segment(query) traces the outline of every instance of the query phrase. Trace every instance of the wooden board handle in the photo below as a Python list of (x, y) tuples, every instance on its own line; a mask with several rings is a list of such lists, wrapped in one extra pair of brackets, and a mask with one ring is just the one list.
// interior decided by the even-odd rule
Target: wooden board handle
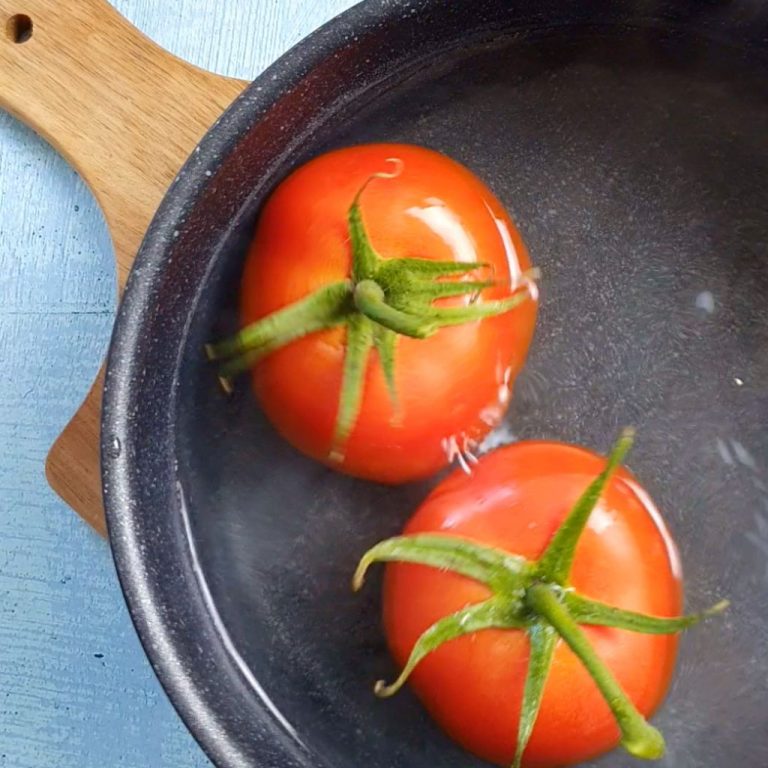
[[(106, 0), (0, 0), (0, 105), (45, 137), (81, 174), (94, 193), (107, 220), (116, 253), (118, 282), (121, 290), (146, 229), (167, 188), (202, 136), (244, 87), (245, 83), (200, 70), (161, 49), (123, 18)], [(47, 463), (47, 476), (55, 491), (98, 530), (104, 531), (99, 464), (100, 376), (83, 405), (53, 447)]]
[[(243, 83), (202, 71), (162, 50), (123, 18), (104, 0), (0, 0), (0, 27), (6, 33), (0, 36), (0, 104), (43, 136), (79, 171), (94, 193), (105, 214), (118, 254), (118, 281), (123, 285), (140, 241), (168, 185), (203, 134), (243, 88)], [(31, 37), (25, 42), (14, 42), (14, 36), (31, 22)]]

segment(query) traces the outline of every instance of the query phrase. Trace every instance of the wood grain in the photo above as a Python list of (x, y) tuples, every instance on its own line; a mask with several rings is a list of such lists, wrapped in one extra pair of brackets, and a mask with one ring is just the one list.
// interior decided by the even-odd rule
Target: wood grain
[[(221, 77), (197, 68), (169, 54), (144, 36), (103, 0), (0, 0), (0, 61), (0, 105), (32, 127), (61, 152), (85, 179), (103, 210), (115, 248), (119, 288), (123, 288), (142, 237), (166, 189), (203, 134), (245, 86), (242, 81)], [(99, 464), (99, 435), (102, 370), (84, 402), (50, 451), (45, 470), (52, 488), (98, 531), (105, 533)], [(32, 19), (32, 38), (21, 44), (12, 40), (13, 17), (21, 13)]]

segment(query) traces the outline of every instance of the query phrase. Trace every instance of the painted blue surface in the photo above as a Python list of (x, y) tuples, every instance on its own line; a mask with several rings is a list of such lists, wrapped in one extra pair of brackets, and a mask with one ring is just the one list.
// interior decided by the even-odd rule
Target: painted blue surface
[[(0, 766), (11, 768), (144, 768), (209, 765), (181, 723), (154, 677), (133, 630), (120, 593), (107, 545), (86, 527), (47, 487), (42, 469), (49, 446), (85, 394), (105, 352), (115, 308), (115, 276), (110, 241), (101, 214), (80, 179), (42, 140), (0, 111)], [(350, 0), (115, 0), (116, 7), (163, 46), (196, 63), (228, 75), (250, 78), (315, 27), (355, 2)]]

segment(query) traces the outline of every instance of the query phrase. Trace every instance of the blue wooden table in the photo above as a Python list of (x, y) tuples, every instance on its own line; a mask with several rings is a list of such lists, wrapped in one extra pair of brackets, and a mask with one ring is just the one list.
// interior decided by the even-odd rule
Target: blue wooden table
[[(100, 213), (80, 179), (41, 139), (0, 111), (0, 517), (0, 768), (150, 768), (209, 765), (206, 759), (178, 719), (157, 682), (139, 644), (125, 608), (107, 544), (95, 535), (47, 488), (42, 467), (49, 446), (85, 394), (105, 352), (115, 311), (115, 273), (109, 236)], [(117, 8), (160, 44), (190, 61), (224, 74), (250, 79), (319, 24), (355, 3), (349, 0), (114, 0)]]

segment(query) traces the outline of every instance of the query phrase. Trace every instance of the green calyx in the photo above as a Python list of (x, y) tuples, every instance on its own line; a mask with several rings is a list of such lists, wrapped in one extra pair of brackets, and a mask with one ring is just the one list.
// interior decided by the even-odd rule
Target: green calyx
[[(393, 174), (376, 174), (367, 182), (356, 196), (348, 212), (348, 230), (352, 253), (351, 273), (349, 279), (325, 286), (301, 300), (279, 310), (244, 328), (232, 338), (206, 347), (208, 358), (220, 363), (219, 376), (225, 390), (230, 391), (232, 377), (249, 369), (274, 351), (308, 334), (337, 327), (346, 328), (346, 352), (334, 434), (329, 456), (334, 461), (343, 462), (345, 446), (360, 412), (368, 363), (373, 351), (378, 355), (393, 405), (397, 406), (395, 375), (397, 339), (400, 335), (423, 340), (445, 327), (464, 324), (507, 313), (529, 298), (534, 275), (529, 275), (503, 299), (486, 301), (480, 298), (483, 291), (498, 284), (482, 272), (489, 273), (488, 265), (478, 262), (466, 263), (415, 258), (383, 259), (373, 248), (363, 222), (360, 199), (369, 182), (376, 178), (394, 178), (400, 170)], [(447, 307), (433, 304), (437, 299), (465, 296), (468, 300), (464, 305)]]
[(627, 611), (579, 595), (568, 583), (578, 542), (592, 512), (614, 473), (621, 464), (633, 441), (633, 430), (625, 430), (611, 451), (604, 471), (587, 487), (538, 560), (534, 562), (473, 541), (445, 534), (420, 534), (389, 539), (377, 544), (363, 556), (353, 579), (353, 589), (360, 590), (369, 567), (378, 562), (407, 562), (452, 571), (486, 585), (492, 594), (486, 601), (468, 606), (440, 620), (425, 631), (416, 643), (404, 669), (391, 686), (379, 681), (374, 689), (378, 696), (389, 697), (399, 690), (422, 659), (448, 641), (486, 629), (501, 629), (526, 631), (530, 645), (530, 658), (524, 689), (513, 768), (519, 768), (538, 714), (558, 639), (564, 640), (590, 674), (611, 710), (620, 729), (622, 746), (636, 758), (657, 759), (663, 755), (665, 746), (662, 734), (647, 722), (621, 688), (613, 674), (595, 652), (580, 625), (598, 625), (649, 634), (675, 634), (725, 610), (729, 602), (723, 601), (703, 613), (675, 618), (664, 618)]

